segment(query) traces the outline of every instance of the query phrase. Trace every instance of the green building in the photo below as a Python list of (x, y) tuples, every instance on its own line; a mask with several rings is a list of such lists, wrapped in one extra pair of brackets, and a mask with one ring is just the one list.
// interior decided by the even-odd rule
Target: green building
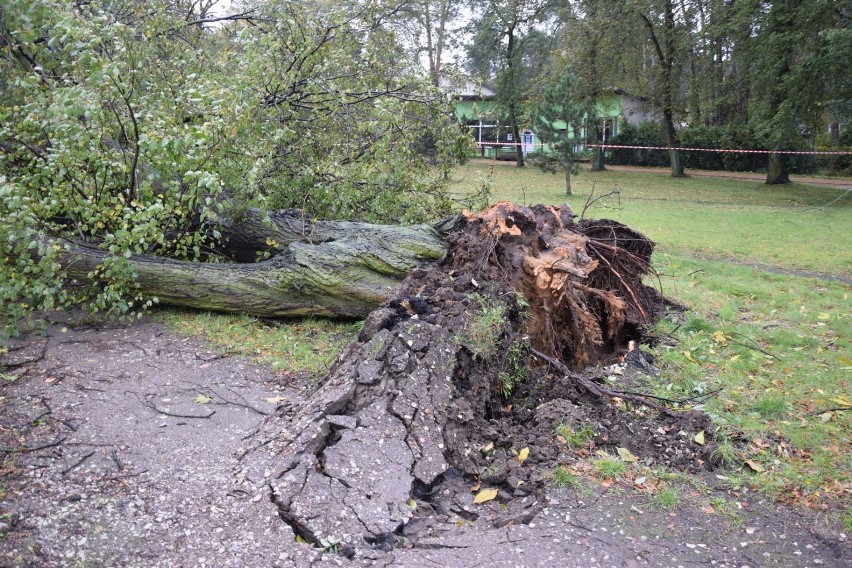
[[(519, 147), (525, 156), (537, 152), (549, 152), (547, 145), (543, 144), (533, 130), (521, 126), (521, 140), (514, 140), (511, 126), (506, 122), (501, 122), (501, 117), (496, 100), (496, 94), (492, 88), (465, 78), (442, 80), (441, 89), (456, 100), (456, 114), (459, 121), (468, 127), (478, 149), (478, 155), (485, 158), (512, 159)], [(618, 134), (619, 122), (634, 124), (656, 119), (646, 109), (644, 103), (619, 89), (614, 89), (611, 95), (604, 98), (597, 104), (598, 124), (604, 137), (604, 143)], [(586, 149), (586, 144), (590, 142), (590, 125), (586, 124), (578, 134), (576, 151), (581, 152)], [(567, 129), (567, 124), (554, 123), (555, 128)]]

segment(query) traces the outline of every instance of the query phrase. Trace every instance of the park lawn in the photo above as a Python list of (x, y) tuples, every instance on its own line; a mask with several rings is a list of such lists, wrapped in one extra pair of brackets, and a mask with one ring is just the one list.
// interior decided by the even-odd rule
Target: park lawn
[[(719, 257), (734, 257), (751, 262), (843, 275), (852, 278), (852, 196), (846, 190), (797, 184), (770, 186), (751, 180), (699, 177), (675, 179), (659, 172), (583, 171), (571, 179), (575, 195), (565, 196), (563, 175), (542, 172), (535, 167), (517, 168), (511, 163), (498, 162), (493, 165), (492, 199), (528, 204), (569, 204), (577, 214), (581, 214), (593, 188), (595, 198), (614, 191), (619, 193), (594, 202), (586, 213), (586, 217), (615, 219), (641, 231), (668, 251)], [(451, 189), (461, 194), (472, 191), (487, 178), (491, 165), (480, 160), (454, 169)]]

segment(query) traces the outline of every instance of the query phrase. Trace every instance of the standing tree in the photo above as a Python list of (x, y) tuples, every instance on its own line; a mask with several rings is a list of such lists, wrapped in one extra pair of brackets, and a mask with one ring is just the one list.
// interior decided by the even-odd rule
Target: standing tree
[(752, 123), (773, 153), (769, 154), (766, 184), (782, 184), (790, 182), (784, 157), (776, 151), (800, 147), (803, 141), (812, 138), (824, 117), (823, 101), (829, 91), (829, 86), (838, 82), (829, 72), (837, 67), (831, 40), (836, 30), (848, 30), (852, 16), (836, 2), (829, 0), (779, 0), (765, 3), (753, 12), (755, 20), (751, 48), (748, 54), (753, 62), (754, 93), (750, 101)]
[(569, 70), (565, 70), (559, 77), (557, 82), (545, 88), (541, 100), (531, 108), (535, 130), (543, 143), (549, 147), (550, 152), (536, 155), (536, 164), (544, 170), (554, 172), (560, 169), (564, 171), (566, 195), (572, 195), (571, 182), (571, 174), (577, 172), (575, 152), (584, 119), (589, 115), (590, 105), (588, 99), (583, 98), (581, 85), (575, 75)]
[[(618, 8), (614, 0), (579, 0), (565, 5), (559, 12), (559, 17), (565, 23), (561, 31), (563, 51), (556, 56), (565, 61), (576, 75), (582, 92), (582, 96), (588, 99), (589, 112), (585, 121), (587, 135), (592, 143), (601, 144), (603, 132), (597, 119), (598, 106), (604, 99), (623, 79), (624, 74), (621, 54), (624, 50), (624, 45), (619, 39), (617, 27), (622, 24), (611, 16)], [(594, 148), (591, 163), (591, 171), (604, 171), (604, 150), (598, 146)]]
[(461, 0), (415, 0), (401, 3), (399, 11), (395, 19), (396, 25), (403, 35), (408, 36), (408, 42), (414, 49), (416, 56), (425, 55), (431, 81), (436, 88), (440, 86), (446, 51), (453, 46), (459, 32), (458, 25), (461, 15)]
[(536, 71), (536, 66), (543, 59), (535, 56), (547, 51), (541, 47), (553, 40), (536, 30), (534, 26), (544, 20), (551, 5), (550, 0), (483, 0), (479, 14), (472, 23), (474, 34), (472, 42), (467, 48), (472, 67), (482, 79), (496, 79), (497, 101), (507, 117), (512, 133), (512, 140), (517, 144), (516, 163), (518, 167), (524, 167), (524, 158), (519, 146), (521, 139), (520, 123), (529, 85), (529, 76)]
[(685, 174), (680, 152), (676, 149), (680, 144), (675, 122), (676, 104), (680, 93), (684, 27), (675, 17), (675, 0), (639, 0), (626, 4), (641, 21), (653, 48), (656, 60), (651, 68), (654, 98), (662, 116), (669, 148), (672, 177), (681, 177)]

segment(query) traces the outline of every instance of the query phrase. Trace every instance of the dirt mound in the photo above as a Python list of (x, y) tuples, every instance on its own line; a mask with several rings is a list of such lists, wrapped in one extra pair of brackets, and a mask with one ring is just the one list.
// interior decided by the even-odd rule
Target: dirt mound
[[(611, 363), (662, 309), (663, 299), (640, 281), (647, 272), (654, 243), (613, 220), (575, 222), (568, 206), (524, 208), (503, 202), (477, 216), (469, 215), (465, 227), (450, 238), (447, 258), (429, 269), (416, 270), (381, 308), (368, 317), (358, 343), (350, 345), (309, 401), (298, 408), (282, 408), (261, 430), (255, 451), (265, 454), (279, 470), (269, 486), (282, 518), (305, 540), (316, 543), (341, 542), (346, 554), (365, 553), (371, 547), (389, 547), (427, 535), (434, 523), (477, 520), (484, 514), (496, 525), (528, 521), (540, 508), (540, 495), (556, 465), (576, 459), (564, 435), (583, 431), (588, 451), (624, 448), (647, 463), (692, 469), (708, 467), (713, 426), (703, 413), (670, 411), (638, 396), (615, 392), (589, 375), (576, 372), (596, 363)], [(474, 503), (473, 490), (489, 489), (502, 506), (485, 508)], [(704, 430), (705, 444), (696, 444), (693, 436)]]

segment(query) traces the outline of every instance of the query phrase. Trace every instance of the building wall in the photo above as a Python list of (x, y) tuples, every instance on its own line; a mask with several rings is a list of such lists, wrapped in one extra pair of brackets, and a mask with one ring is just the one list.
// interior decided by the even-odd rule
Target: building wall
[[(484, 157), (496, 157), (502, 154), (513, 154), (523, 141), (514, 140), (508, 125), (500, 123), (497, 103), (492, 100), (465, 100), (459, 99), (456, 104), (456, 114), (459, 121), (468, 126), (474, 139), (479, 145), (479, 156)], [(608, 139), (617, 134), (618, 119), (623, 116), (626, 121), (632, 122), (624, 113), (626, 108), (630, 109), (631, 117), (637, 116), (631, 102), (636, 100), (623, 95), (613, 95), (597, 102), (597, 112), (599, 119), (603, 121)], [(532, 134), (532, 144), (524, 147), (524, 152), (528, 151), (530, 146), (538, 151), (549, 152), (547, 145), (542, 145), (541, 141), (535, 133), (521, 126), (522, 138), (526, 134)], [(582, 140), (578, 140), (579, 148), (585, 148), (587, 133), (584, 128), (580, 134)], [(556, 129), (566, 129), (566, 123), (559, 121), (554, 123)]]

